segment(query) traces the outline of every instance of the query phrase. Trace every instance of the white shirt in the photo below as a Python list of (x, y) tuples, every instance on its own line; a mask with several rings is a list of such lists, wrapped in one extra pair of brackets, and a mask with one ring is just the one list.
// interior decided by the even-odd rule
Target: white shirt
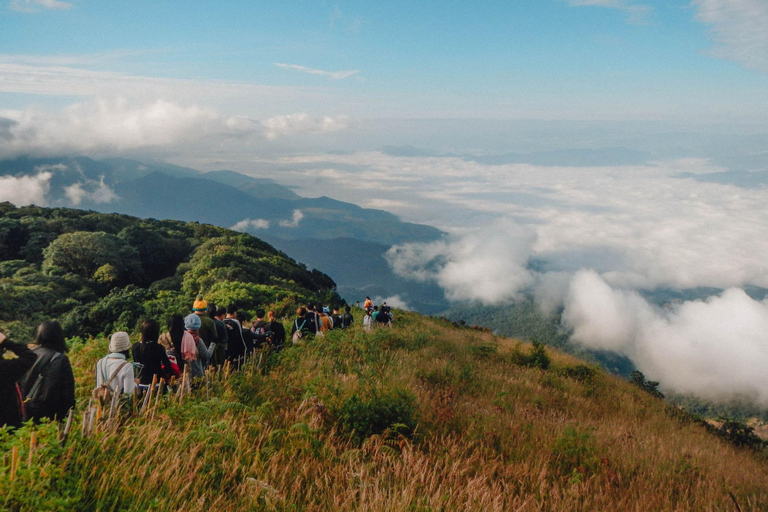
[[(126, 355), (118, 353), (111, 353), (104, 358), (98, 361), (96, 367), (96, 388), (106, 383), (118, 369), (122, 364), (126, 362)], [(133, 365), (129, 362), (115, 375), (108, 387), (114, 392), (120, 391), (124, 394), (132, 394), (136, 386), (134, 378), (134, 372)]]

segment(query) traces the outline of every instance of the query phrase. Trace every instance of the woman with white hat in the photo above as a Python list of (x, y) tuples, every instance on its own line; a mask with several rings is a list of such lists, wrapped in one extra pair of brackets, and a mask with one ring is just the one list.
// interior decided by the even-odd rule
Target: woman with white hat
[(136, 386), (133, 365), (127, 360), (131, 347), (129, 336), (126, 332), (116, 332), (110, 337), (109, 349), (110, 353), (105, 357), (97, 362), (96, 369), (96, 387), (97, 389), (106, 384), (113, 393), (129, 394), (133, 394)]

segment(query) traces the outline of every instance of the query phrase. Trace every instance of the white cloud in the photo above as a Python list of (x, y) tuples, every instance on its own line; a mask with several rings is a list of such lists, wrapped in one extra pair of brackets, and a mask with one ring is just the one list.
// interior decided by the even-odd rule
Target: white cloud
[(161, 100), (146, 103), (117, 98), (97, 100), (72, 104), (57, 112), (44, 111), (32, 108), (22, 111), (0, 110), (0, 151), (6, 158), (20, 155), (57, 156), (64, 154), (102, 155), (137, 150), (149, 151), (161, 154), (174, 153), (224, 153), (271, 144), (280, 137), (322, 134), (346, 129), (348, 125), (347, 117), (325, 117), (315, 118), (305, 113), (271, 118), (261, 122), (240, 116), (227, 116), (213, 109)]
[(628, 21), (635, 24), (644, 23), (652, 10), (650, 6), (629, 1), (623, 0), (565, 0), (569, 5), (575, 7), (590, 6), (617, 9), (625, 12), (628, 16)]
[(301, 65), (281, 63), (274, 63), (274, 65), (285, 69), (289, 69), (308, 74), (312, 74), (326, 76), (335, 80), (343, 79), (360, 73), (359, 70), (329, 71), (318, 69), (309, 68)]
[(692, 0), (696, 10), (696, 19), (710, 27), (712, 36), (718, 45), (713, 49), (713, 54), (718, 57), (735, 61), (748, 68), (764, 71), (768, 71), (768, 3), (763, 0)]
[(279, 226), (289, 228), (293, 228), (297, 227), (304, 216), (303, 212), (297, 209), (293, 211), (292, 220), (283, 220), (279, 222)]
[(253, 220), (246, 218), (229, 228), (234, 231), (246, 232), (250, 229), (269, 229), (270, 225), (269, 221), (265, 219), (255, 219)]
[(660, 309), (652, 306), (635, 292), (614, 289), (592, 271), (584, 271), (577, 274), (572, 282), (563, 317), (565, 323), (573, 329), (573, 338), (587, 347), (610, 350), (629, 356), (649, 378), (660, 381), (663, 387), (681, 393), (690, 393), (716, 400), (732, 398), (739, 396), (753, 399), (764, 406), (768, 406), (768, 382), (765, 378), (765, 369), (768, 365), (768, 344), (764, 335), (768, 330), (768, 302), (756, 302), (739, 289), (731, 289), (704, 301), (690, 301)]
[(387, 297), (375, 296), (371, 301), (376, 305), (380, 305), (386, 302), (387, 306), (403, 310), (410, 310), (410, 308), (406, 301), (396, 294), (392, 296)]
[(100, 204), (104, 204), (113, 202), (119, 199), (116, 193), (104, 182), (103, 176), (100, 181), (88, 180), (86, 182), (78, 183), (65, 187), (64, 191), (66, 196), (70, 201), (72, 206), (78, 206), (85, 200)]
[(72, 3), (59, 0), (11, 0), (9, 6), (13, 10), (24, 12), (38, 12), (40, 9), (57, 10), (69, 9), (75, 6)]
[(443, 288), (449, 300), (470, 300), (491, 304), (515, 299), (520, 291), (525, 289), (533, 283), (533, 274), (526, 268), (535, 236), (532, 231), (510, 222), (498, 222), (492, 226), (437, 242), (405, 244), (393, 247), (387, 252), (386, 257), (394, 272), (400, 276), (421, 281), (434, 281)]
[(49, 172), (41, 172), (36, 175), (16, 177), (10, 176), (0, 176), (0, 202), (8, 201), (18, 206), (31, 204), (35, 204), (43, 206), (47, 204), (46, 197), (50, 189), (50, 180), (53, 175)]
[(268, 119), (262, 122), (266, 135), (268, 139), (273, 139), (284, 136), (288, 136), (302, 134), (316, 134), (339, 131), (347, 129), (349, 124), (348, 118), (344, 116), (335, 117), (327, 116), (318, 119), (313, 117), (306, 113), (299, 113), (297, 114), (276, 116)]

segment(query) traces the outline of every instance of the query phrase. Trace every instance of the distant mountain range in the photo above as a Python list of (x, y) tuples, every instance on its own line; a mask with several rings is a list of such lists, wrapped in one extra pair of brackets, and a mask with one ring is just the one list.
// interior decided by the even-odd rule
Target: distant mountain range
[(170, 219), (208, 223), (253, 234), (311, 268), (322, 269), (338, 283), (340, 294), (352, 303), (367, 296), (385, 298), (397, 295), (410, 307), (425, 313), (439, 313), (449, 306), (438, 286), (406, 281), (394, 275), (382, 255), (394, 244), (433, 241), (443, 236), (441, 230), (428, 226), (403, 222), (396, 216), (383, 210), (369, 209), (326, 197), (306, 198), (270, 179), (256, 178), (232, 171), (222, 170), (203, 173), (192, 169), (164, 163), (148, 163), (127, 159), (96, 160), (84, 157), (38, 158), (24, 157), (0, 162), (0, 176), (34, 176), (44, 172), (50, 173), (48, 192), (40, 204), (76, 207), (106, 213), (122, 213), (144, 218)]

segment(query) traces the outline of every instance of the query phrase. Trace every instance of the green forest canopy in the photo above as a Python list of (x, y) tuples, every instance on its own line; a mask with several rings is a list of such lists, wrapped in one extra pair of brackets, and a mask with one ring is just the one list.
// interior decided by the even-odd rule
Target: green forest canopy
[(59, 319), (68, 336), (89, 336), (121, 329), (133, 331), (146, 316), (164, 321), (167, 314), (188, 312), (195, 294), (203, 293), (207, 299), (223, 306), (235, 301), (241, 309), (251, 311), (258, 307), (275, 307), (279, 314), (287, 314), (300, 302), (320, 300), (326, 303), (340, 303), (333, 280), (317, 270), (310, 270), (255, 237), (210, 225), (168, 220), (142, 219), (124, 215), (99, 213), (64, 208), (18, 207), (0, 202), (0, 284), (4, 305), (0, 313), (0, 329), (21, 340), (29, 340), (36, 324), (48, 318)]

